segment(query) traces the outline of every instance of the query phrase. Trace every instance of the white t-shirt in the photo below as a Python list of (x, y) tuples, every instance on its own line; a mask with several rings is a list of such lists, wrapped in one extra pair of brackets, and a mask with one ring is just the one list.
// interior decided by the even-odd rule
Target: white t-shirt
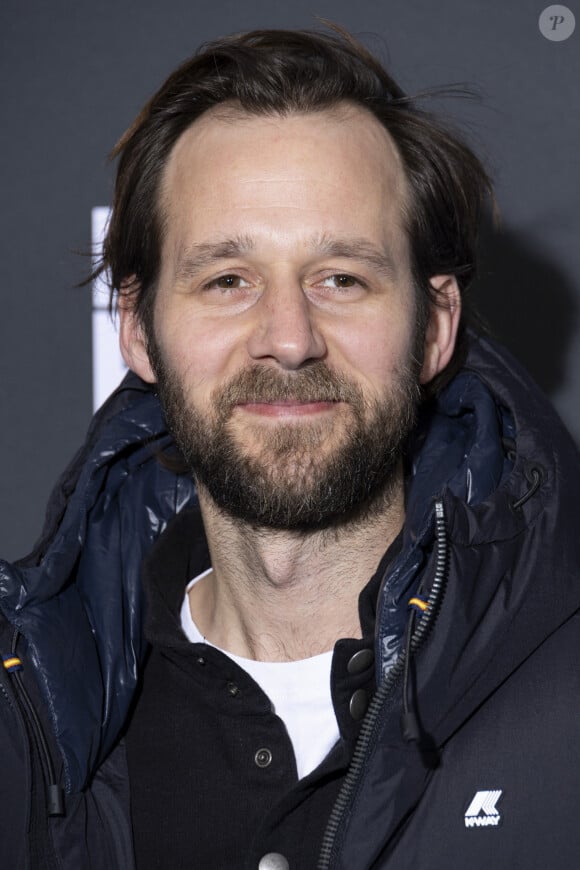
[[(274, 713), (284, 722), (294, 750), (299, 778), (303, 778), (318, 766), (340, 737), (331, 696), (330, 674), (333, 650), (307, 659), (289, 662), (264, 662), (243, 658), (222, 649), (221, 651), (248, 673), (270, 699)], [(219, 649), (205, 639), (193, 621), (189, 605), (188, 593), (194, 584), (210, 573), (210, 569), (192, 580), (187, 586), (180, 614), (183, 631), (191, 642), (204, 643)]]

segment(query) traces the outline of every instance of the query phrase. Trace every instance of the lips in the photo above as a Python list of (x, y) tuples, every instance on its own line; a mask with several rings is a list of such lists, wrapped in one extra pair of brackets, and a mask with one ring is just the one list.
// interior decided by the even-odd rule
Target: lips
[(217, 417), (223, 421), (228, 420), (232, 414), (238, 411), (262, 417), (300, 417), (328, 412), (341, 403), (359, 407), (363, 401), (360, 389), (338, 373), (331, 371), (323, 361), (318, 361), (297, 372), (285, 373), (266, 366), (254, 364), (238, 372), (231, 380), (214, 392), (212, 398)]
[(337, 405), (336, 401), (321, 400), (285, 399), (287, 398), (264, 401), (257, 401), (238, 403), (236, 407), (251, 414), (270, 417), (279, 417), (302, 416), (321, 413), (331, 410)]

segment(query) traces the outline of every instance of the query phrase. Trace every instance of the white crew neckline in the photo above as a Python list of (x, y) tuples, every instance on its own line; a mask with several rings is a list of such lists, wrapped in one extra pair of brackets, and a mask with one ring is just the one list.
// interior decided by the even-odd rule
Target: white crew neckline
[(318, 766), (339, 738), (339, 731), (331, 696), (330, 676), (333, 654), (332, 650), (309, 658), (287, 662), (263, 662), (238, 656), (209, 642), (200, 632), (192, 617), (188, 594), (192, 587), (211, 572), (211, 568), (194, 578), (187, 584), (180, 614), (182, 628), (187, 638), (193, 643), (204, 643), (215, 648), (227, 656), (251, 676), (271, 701), (273, 710), (283, 721), (294, 750), (299, 778), (304, 777)]

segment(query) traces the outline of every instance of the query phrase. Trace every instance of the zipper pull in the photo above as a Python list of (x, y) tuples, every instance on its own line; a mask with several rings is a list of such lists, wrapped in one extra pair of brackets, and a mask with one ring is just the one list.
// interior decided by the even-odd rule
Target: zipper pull
[(1, 655), (3, 666), (8, 673), (12, 674), (15, 682), (16, 696), (29, 728), (33, 731), (38, 747), (46, 785), (47, 814), (51, 817), (65, 815), (64, 796), (63, 789), (55, 782), (56, 778), (55, 773), (46, 739), (42, 730), (42, 726), (22, 679), (23, 662), (15, 653), (17, 637), (16, 633), (13, 642), (13, 651), (11, 655)]
[(65, 814), (63, 789), (57, 784), (50, 784), (47, 789), (47, 803), (48, 815), (52, 817), (57, 816), (64, 816)]

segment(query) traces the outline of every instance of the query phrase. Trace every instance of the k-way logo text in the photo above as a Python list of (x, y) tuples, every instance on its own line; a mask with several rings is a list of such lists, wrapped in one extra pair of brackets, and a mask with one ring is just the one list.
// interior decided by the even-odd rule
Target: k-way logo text
[(465, 827), (471, 827), (496, 826), (500, 823), (501, 817), (496, 805), (502, 794), (502, 790), (492, 790), (488, 791), (478, 791), (473, 798), (465, 814)]

